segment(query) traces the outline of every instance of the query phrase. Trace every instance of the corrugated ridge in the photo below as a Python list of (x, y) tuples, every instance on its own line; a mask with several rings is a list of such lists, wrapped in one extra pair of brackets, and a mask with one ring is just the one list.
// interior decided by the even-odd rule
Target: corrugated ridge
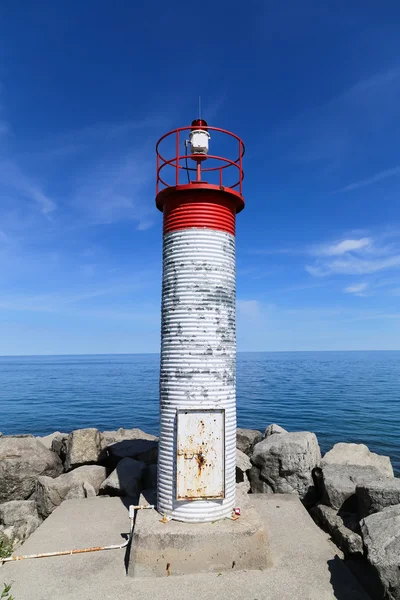
[(214, 194), (210, 194), (210, 200), (206, 201), (198, 201), (196, 200), (184, 201), (172, 198), (167, 200), (164, 207), (164, 233), (190, 228), (204, 228), (220, 230), (235, 235), (235, 230), (236, 210), (234, 204), (224, 199), (215, 198), (215, 191)]
[[(236, 350), (235, 327), (235, 241), (232, 234), (210, 229), (189, 229), (170, 232), (164, 236), (164, 250), (161, 367), (160, 378), (160, 419), (161, 423), (158, 480), (158, 509), (178, 520), (195, 522), (210, 521), (230, 516), (235, 504), (236, 426), (236, 389), (235, 372)], [(225, 409), (225, 498), (221, 500), (197, 500), (189, 502), (177, 502), (176, 497), (175, 471), (176, 467), (176, 411), (180, 408), (221, 408)]]

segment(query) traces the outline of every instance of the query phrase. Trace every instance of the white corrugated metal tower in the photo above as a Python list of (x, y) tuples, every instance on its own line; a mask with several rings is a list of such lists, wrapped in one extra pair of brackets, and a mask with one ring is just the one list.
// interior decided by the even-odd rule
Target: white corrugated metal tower
[[(189, 127), (173, 131), (162, 138), (157, 145), (157, 204), (164, 216), (160, 398), (160, 417), (161, 421), (158, 468), (158, 511), (174, 519), (189, 522), (207, 522), (231, 516), (235, 506), (236, 431), (236, 344), (235, 321), (236, 288), (235, 225), (236, 214), (245, 206), (241, 191), (243, 174), (242, 169), (243, 144), (237, 136), (207, 125), (205, 121), (197, 120)], [(232, 136), (239, 147), (239, 157), (236, 162), (208, 155), (209, 130)], [(190, 158), (196, 162), (196, 168), (186, 170), (187, 158), (180, 155), (180, 133), (189, 129)], [(170, 135), (175, 135), (176, 157), (171, 161), (160, 156), (160, 142)], [(240, 179), (233, 188), (222, 186), (223, 168), (237, 168)], [(162, 169), (172, 165), (175, 173), (174, 185), (168, 185), (162, 178)], [(196, 174), (196, 181), (180, 184), (180, 171), (189, 176), (193, 170)], [(219, 185), (202, 182), (204, 172), (210, 178), (216, 173)], [(205, 160), (214, 158), (216, 166), (204, 168)]]

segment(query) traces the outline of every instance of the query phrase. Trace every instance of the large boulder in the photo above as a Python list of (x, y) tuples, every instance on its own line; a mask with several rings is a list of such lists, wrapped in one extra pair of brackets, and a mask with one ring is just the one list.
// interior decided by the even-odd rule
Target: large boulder
[(53, 433), (46, 436), (41, 437), (39, 436), (36, 438), (48, 449), (50, 450), (54, 448), (52, 448), (53, 440), (58, 439), (61, 435), (61, 437), (66, 438), (68, 434), (62, 433), (61, 433), (57, 431)]
[(399, 504), (400, 506), (400, 479), (396, 478), (387, 478), (380, 480), (362, 484), (357, 486), (356, 492), (358, 503), (360, 518), (363, 518), (372, 514), (380, 511), (387, 507)]
[(86, 429), (81, 429), (71, 432), (66, 440), (62, 451), (65, 456), (64, 466), (66, 471), (68, 471), (77, 467), (84, 465), (96, 464), (99, 460), (101, 455), (101, 434), (96, 428), (88, 428)]
[(135, 460), (131, 458), (123, 458), (118, 464), (116, 468), (106, 480), (102, 484), (100, 488), (101, 493), (113, 496), (129, 496), (134, 497), (139, 496), (143, 483), (143, 477), (146, 466), (144, 462)]
[(264, 438), (266, 438), (272, 435), (285, 433), (289, 433), (285, 429), (278, 425), (274, 423), (268, 426), (265, 430), (264, 434)]
[(394, 476), (393, 468), (389, 457), (370, 452), (369, 448), (365, 444), (343, 443), (336, 443), (333, 448), (324, 455), (321, 462), (321, 466), (333, 464), (340, 465), (370, 466), (376, 468), (383, 476), (390, 477)]
[[(319, 445), (315, 434), (308, 432), (295, 432), (293, 433), (282, 433), (278, 435), (271, 435), (255, 445), (251, 460), (252, 464), (259, 469), (258, 477), (275, 493), (297, 493), (304, 501), (314, 493), (314, 487), (312, 473), (313, 469), (319, 465), (321, 456)], [(256, 478), (256, 472), (251, 469), (250, 476), (253, 491), (253, 482)]]
[(35, 501), (31, 500), (25, 500), (23, 501), (10, 501), (0, 505), (0, 527), (4, 535), (14, 542), (23, 542), (42, 522), (38, 514)]
[(53, 437), (51, 445), (51, 450), (59, 456), (63, 463), (65, 462), (65, 455), (67, 444), (68, 434), (58, 433)]
[(257, 430), (238, 428), (236, 438), (236, 445), (239, 450), (245, 454), (251, 456), (255, 445), (262, 440), (262, 433)]
[(357, 508), (356, 487), (385, 479), (377, 468), (370, 466), (340, 465), (333, 464), (326, 464), (320, 469), (316, 469), (314, 475), (321, 494), (323, 503), (337, 510), (344, 510), (350, 512), (356, 512)]
[(103, 432), (102, 437), (102, 457), (110, 467), (115, 468), (118, 462), (124, 458), (131, 458), (150, 464), (156, 464), (158, 457), (158, 438), (137, 428), (129, 430), (121, 429), (117, 431), (111, 431)]
[(363, 544), (361, 536), (359, 534), (359, 527), (358, 522), (353, 514), (340, 514), (332, 508), (322, 504), (318, 504), (310, 510), (310, 513), (316, 523), (331, 535), (332, 539), (339, 548), (343, 551), (346, 556), (353, 555), (361, 556), (363, 553)]
[(135, 440), (139, 439), (151, 441), (158, 441), (157, 437), (151, 434), (149, 434), (137, 428), (129, 429), (119, 428), (121, 429), (109, 431), (105, 431), (101, 434), (102, 446), (104, 449), (110, 444), (123, 441), (130, 440)]
[(42, 518), (49, 516), (54, 509), (67, 499), (79, 497), (90, 497), (98, 493), (101, 485), (107, 476), (106, 467), (95, 465), (86, 465), (78, 468), (55, 479), (47, 477), (39, 477), (36, 489), (36, 500), (38, 511)]
[(56, 477), (63, 472), (62, 463), (58, 456), (49, 450), (39, 441), (33, 437), (0, 437), (0, 502), (4, 502), (12, 500), (23, 500), (27, 499), (31, 496), (35, 489), (36, 482), (40, 476)]
[(364, 542), (367, 552), (367, 558), (369, 562), (374, 568), (378, 575), (387, 598), (391, 600), (400, 600), (400, 505), (385, 508), (381, 512), (370, 515), (361, 521), (361, 529)]
[(238, 498), (238, 492), (240, 496), (250, 493), (251, 487), (250, 482), (248, 476), (248, 474), (252, 467), (249, 457), (238, 449), (236, 449), (236, 483), (237, 496)]

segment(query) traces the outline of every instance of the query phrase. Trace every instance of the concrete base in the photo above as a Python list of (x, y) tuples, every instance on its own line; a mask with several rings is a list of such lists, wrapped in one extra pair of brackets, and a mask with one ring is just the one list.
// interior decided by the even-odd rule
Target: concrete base
[[(235, 570), (264, 570), (272, 563), (269, 557), (269, 548), (266, 528), (253, 506), (248, 506), (243, 509), (240, 518), (236, 520), (225, 519), (209, 523), (196, 524), (173, 521), (162, 523), (160, 514), (153, 510), (139, 511), (136, 519), (128, 571), (128, 575), (135, 577), (163, 577), (170, 575), (181, 575), (197, 573), (216, 573)], [(146, 499), (141, 497), (139, 504), (146, 504)]]
[[(224, 573), (201, 573), (172, 577), (127, 577), (125, 569), (128, 557), (125, 549), (36, 560), (28, 560), (0, 565), (0, 582), (12, 583), (11, 593), (16, 600), (167, 600), (181, 600), (185, 598), (204, 600), (320, 600), (371, 600), (368, 594), (362, 590), (341, 558), (336, 547), (329, 542), (327, 535), (318, 528), (295, 495), (255, 495), (248, 497), (263, 522), (267, 525), (273, 566), (264, 570), (238, 571), (234, 568)], [(95, 497), (86, 499), (68, 500), (62, 503), (19, 549), (16, 554), (29, 554), (120, 543), (125, 539), (129, 529), (128, 507), (129, 499)]]

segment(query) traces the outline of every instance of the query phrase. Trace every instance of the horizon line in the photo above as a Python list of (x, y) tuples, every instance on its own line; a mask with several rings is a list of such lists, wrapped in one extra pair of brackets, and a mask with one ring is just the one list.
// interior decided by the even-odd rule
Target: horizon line
[[(42, 353), (34, 354), (0, 354), (0, 359), (5, 358), (37, 358), (41, 357), (45, 358), (58, 357), (74, 357), (97, 356), (101, 357), (112, 356), (151, 356), (160, 355), (160, 351), (156, 352), (147, 352), (113, 353), (80, 353), (58, 354), (46, 354)], [(333, 350), (329, 349), (319, 350), (251, 350), (237, 351), (237, 354), (267, 354), (290, 353), (331, 353), (370, 352), (399, 352), (400, 348), (396, 349), (347, 349)]]

